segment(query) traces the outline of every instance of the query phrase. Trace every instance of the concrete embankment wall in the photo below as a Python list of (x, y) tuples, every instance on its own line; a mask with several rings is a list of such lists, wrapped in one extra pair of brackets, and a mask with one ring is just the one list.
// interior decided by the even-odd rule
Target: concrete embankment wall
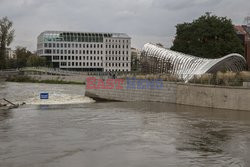
[(239, 87), (223, 87), (215, 86), (197, 85), (177, 84), (177, 88), (176, 103), (179, 104), (198, 106), (216, 108), (230, 109), (237, 110), (249, 110), (250, 112), (250, 90), (249, 88)]
[(150, 90), (150, 89), (127, 89), (127, 85), (125, 81), (122, 85), (124, 89), (88, 89), (85, 91), (85, 95), (91, 97), (95, 99), (111, 100), (120, 101), (143, 101), (162, 102), (175, 103), (176, 101), (176, 86), (178, 86), (174, 83), (168, 82), (164, 82), (163, 84), (163, 88), (161, 89)]
[(206, 107), (227, 109), (240, 110), (246, 110), (250, 111), (250, 89), (242, 87), (225, 87), (213, 86), (201, 85), (185, 84), (170, 82), (163, 82), (163, 88), (158, 90), (138, 89), (126, 89), (126, 81), (123, 85), (124, 89), (119, 90), (115, 89), (108, 90), (102, 89), (92, 89), (86, 90), (86, 95), (95, 99), (100, 99), (122, 101), (142, 101), (163, 102), (180, 104), (187, 105)]

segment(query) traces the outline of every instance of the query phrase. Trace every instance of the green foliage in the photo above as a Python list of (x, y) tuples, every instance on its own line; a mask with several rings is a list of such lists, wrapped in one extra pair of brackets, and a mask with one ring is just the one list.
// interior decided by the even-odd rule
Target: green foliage
[(12, 27), (13, 23), (6, 17), (5, 17), (1, 19), (0, 20), (0, 69), (5, 69), (6, 67), (6, 47), (10, 45), (14, 38), (14, 29), (12, 29)]
[(7, 59), (6, 64), (6, 68), (9, 69), (17, 68), (17, 60), (14, 58), (10, 58), (12, 59)]
[(198, 75), (194, 76), (190, 81), (189, 79), (189, 83), (201, 84), (212, 85), (229, 86), (242, 86), (243, 84), (243, 82), (249, 82), (250, 80), (250, 72), (246, 71), (239, 72), (237, 73), (229, 71), (225, 72), (218, 71), (217, 73), (211, 74), (205, 73), (207, 74)]
[(17, 61), (17, 67), (19, 68), (26, 67), (27, 65), (28, 58), (33, 55), (32, 53), (25, 48), (23, 47), (17, 47), (15, 52)]
[(241, 43), (234, 30), (231, 20), (224, 17), (218, 17), (214, 15), (211, 16), (209, 13), (207, 13), (191, 23), (187, 23), (179, 24), (175, 27), (177, 28), (176, 37), (171, 48), (173, 50), (205, 58), (218, 58), (226, 55), (232, 53), (238, 53), (243, 55), (244, 49)]
[(42, 80), (34, 78), (29, 76), (24, 75), (21, 75), (17, 76), (12, 76), (8, 77), (6, 81), (11, 82), (17, 82), (32, 83), (39, 83), (54, 84), (79, 84), (81, 85), (86, 83), (77, 82), (69, 81), (65, 81), (57, 79), (52, 79)]
[(46, 62), (46, 59), (38, 56), (36, 55), (33, 55), (29, 56), (29, 57), (27, 61), (27, 66), (32, 67), (45, 66)]

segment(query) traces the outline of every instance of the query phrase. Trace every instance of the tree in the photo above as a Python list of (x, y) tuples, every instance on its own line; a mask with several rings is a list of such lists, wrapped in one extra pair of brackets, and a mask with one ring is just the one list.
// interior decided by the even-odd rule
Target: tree
[(224, 17), (220, 17), (213, 15), (211, 17), (210, 13), (207, 13), (191, 23), (185, 23), (176, 25), (177, 32), (176, 33), (176, 37), (171, 48), (173, 50), (205, 58), (219, 58), (231, 53), (238, 53), (243, 55), (244, 49), (241, 43), (234, 30), (231, 20)]
[(6, 47), (10, 45), (14, 38), (14, 29), (12, 29), (12, 27), (13, 23), (6, 17), (3, 17), (5, 18), (0, 19), (0, 69), (2, 69), (6, 68)]
[(30, 56), (29, 55), (27, 62), (27, 66), (33, 67), (44, 66), (45, 66), (46, 62), (46, 59), (38, 56), (34, 54)]
[(26, 67), (27, 65), (28, 58), (33, 55), (33, 54), (24, 47), (17, 47), (15, 52), (17, 60), (16, 59), (17, 65), (18, 68)]

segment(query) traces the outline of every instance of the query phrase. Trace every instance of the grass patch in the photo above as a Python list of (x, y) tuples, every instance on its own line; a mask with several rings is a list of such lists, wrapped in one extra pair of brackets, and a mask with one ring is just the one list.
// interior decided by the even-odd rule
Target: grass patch
[(35, 79), (31, 77), (27, 76), (13, 76), (15, 77), (11, 76), (13, 77), (9, 77), (5, 80), (8, 82), (17, 82), (32, 83), (39, 83), (54, 84), (75, 84), (80, 85), (85, 84), (85, 83), (70, 81), (65, 81), (57, 79), (55, 80), (41, 80)]

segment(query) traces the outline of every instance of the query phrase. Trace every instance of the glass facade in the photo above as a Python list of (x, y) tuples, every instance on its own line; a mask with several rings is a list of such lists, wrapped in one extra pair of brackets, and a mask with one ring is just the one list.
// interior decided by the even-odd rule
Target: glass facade
[(93, 42), (98, 43), (98, 42), (102, 43), (104, 38), (108, 37), (112, 37), (112, 34), (106, 33), (86, 33), (68, 32), (45, 32), (43, 35), (42, 43), (43, 42)]

